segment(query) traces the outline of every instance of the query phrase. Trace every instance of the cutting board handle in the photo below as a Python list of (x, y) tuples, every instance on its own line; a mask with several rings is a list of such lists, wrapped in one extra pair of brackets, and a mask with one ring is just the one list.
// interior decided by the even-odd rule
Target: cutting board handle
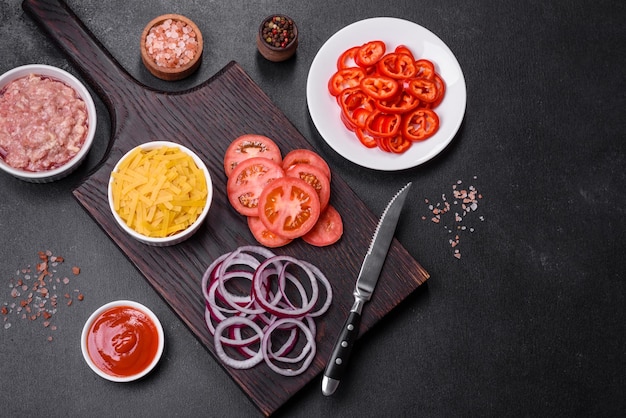
[(123, 68), (80, 20), (63, 0), (24, 0), (21, 6), (64, 52), (83, 77), (106, 104), (112, 116), (114, 117), (114, 104), (123, 105), (123, 97), (130, 97), (128, 89), (137, 89), (139, 86), (136, 80), (130, 75)]

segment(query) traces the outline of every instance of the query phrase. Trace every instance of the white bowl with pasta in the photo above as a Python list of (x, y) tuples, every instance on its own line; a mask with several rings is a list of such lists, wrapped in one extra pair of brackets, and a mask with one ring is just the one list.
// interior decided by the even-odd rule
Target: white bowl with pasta
[(128, 235), (145, 244), (155, 246), (170, 246), (184, 241), (196, 233), (208, 215), (213, 195), (211, 176), (206, 166), (196, 153), (186, 147), (176, 143), (167, 141), (154, 141), (139, 145), (126, 153), (116, 164), (111, 173), (108, 185), (108, 200), (111, 211), (117, 223)]

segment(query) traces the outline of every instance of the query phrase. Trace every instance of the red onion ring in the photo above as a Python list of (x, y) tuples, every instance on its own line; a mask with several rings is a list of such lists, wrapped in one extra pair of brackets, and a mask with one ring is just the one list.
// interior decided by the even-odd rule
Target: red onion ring
[[(308, 266), (304, 265), (301, 261), (289, 256), (276, 256), (266, 260), (257, 268), (254, 278), (252, 282), (254, 295), (258, 304), (267, 311), (281, 318), (296, 318), (301, 317), (309, 313), (315, 304), (317, 300), (318, 291), (317, 280)], [(271, 275), (265, 271), (270, 265), (274, 265), (281, 261), (285, 261), (301, 268), (306, 274), (310, 281), (311, 295), (310, 300), (303, 300), (303, 305), (300, 309), (292, 308), (282, 308), (265, 299), (261, 287)], [(279, 275), (278, 279), (280, 283), (284, 283), (286, 265), (278, 269)], [(294, 306), (289, 300), (288, 304)]]
[[(277, 256), (265, 247), (243, 246), (216, 259), (206, 270), (202, 278), (202, 290), (205, 301), (205, 320), (208, 330), (213, 334), (216, 354), (225, 365), (239, 369), (251, 368), (263, 361), (275, 372), (285, 376), (295, 376), (306, 370), (314, 359), (316, 351), (315, 339), (316, 329), (314, 318), (326, 312), (332, 301), (332, 288), (328, 280), (316, 266), (289, 256)], [(238, 294), (228, 290), (227, 282), (240, 279), (251, 281), (250, 288)], [(225, 347), (235, 350), (243, 359), (227, 354)], [(279, 338), (276, 333), (279, 329), (286, 333)], [(281, 346), (274, 349), (272, 339)], [(299, 342), (302, 334), (307, 341)], [(292, 270), (290, 266), (295, 266), (299, 274)], [(228, 335), (223, 334), (228, 330)]]
[[(281, 318), (268, 327), (263, 338), (261, 351), (266, 364), (274, 371), (279, 374), (285, 376), (295, 376), (301, 374), (311, 363), (315, 356), (316, 350), (315, 340), (311, 331), (302, 320), (293, 318)], [(268, 352), (268, 347), (272, 332), (282, 325), (288, 323), (295, 324), (300, 328), (306, 337), (307, 343), (302, 351), (306, 351), (304, 359), (300, 367), (295, 369), (287, 368), (282, 368), (278, 366), (273, 362), (275, 359), (270, 358)]]
[(261, 328), (249, 318), (240, 316), (233, 316), (222, 321), (215, 327), (214, 341), (216, 354), (224, 364), (236, 369), (245, 369), (253, 367), (258, 364), (263, 360), (263, 353), (261, 349), (257, 352), (252, 357), (241, 360), (232, 357), (226, 354), (223, 345), (224, 338), (222, 332), (229, 327), (236, 325), (239, 326), (246, 325), (254, 331), (255, 331), (261, 341), (264, 334)]

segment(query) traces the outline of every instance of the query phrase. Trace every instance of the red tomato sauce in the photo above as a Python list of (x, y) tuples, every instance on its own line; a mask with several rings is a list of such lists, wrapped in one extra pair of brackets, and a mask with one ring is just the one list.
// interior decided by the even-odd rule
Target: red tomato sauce
[(150, 365), (157, 353), (159, 340), (156, 326), (148, 315), (138, 309), (127, 306), (119, 306), (110, 309), (102, 313), (93, 323), (87, 336), (87, 346), (90, 357), (97, 367), (108, 374), (119, 377), (127, 377), (140, 373)]

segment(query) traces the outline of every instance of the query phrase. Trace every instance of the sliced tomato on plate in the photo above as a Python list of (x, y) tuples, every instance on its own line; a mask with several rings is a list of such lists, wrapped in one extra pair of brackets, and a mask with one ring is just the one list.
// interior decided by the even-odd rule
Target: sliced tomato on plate
[(331, 173), (330, 168), (324, 159), (316, 153), (310, 150), (306, 149), (294, 149), (287, 154), (283, 159), (282, 165), (284, 170), (288, 170), (292, 166), (301, 163), (314, 165), (322, 170), (326, 175), (330, 182), (331, 178)]
[(341, 237), (343, 233), (343, 224), (341, 216), (337, 210), (332, 205), (328, 205), (322, 213), (313, 229), (302, 237), (305, 242), (315, 246), (327, 246), (336, 243)]
[(325, 173), (315, 165), (301, 163), (293, 165), (285, 172), (286, 176), (295, 177), (302, 179), (313, 187), (317, 193), (320, 201), (320, 210), (323, 211), (326, 207), (330, 198), (330, 181)]
[(281, 164), (282, 158), (280, 150), (276, 143), (266, 136), (255, 134), (244, 134), (235, 139), (226, 150), (224, 160), (224, 168), (226, 176), (229, 177), (236, 165), (240, 162), (247, 159), (257, 157), (265, 157)]
[(257, 241), (262, 245), (266, 247), (273, 248), (280, 247), (289, 244), (292, 240), (278, 235), (274, 233), (269, 231), (258, 217), (251, 217), (253, 216), (247, 218), (249, 228), (252, 234)]
[(320, 214), (320, 203), (317, 193), (313, 187), (303, 180), (293, 177), (282, 177), (273, 181), (265, 187), (259, 198), (258, 205), (258, 216), (269, 231), (288, 239), (294, 239), (302, 236), (311, 230), (318, 221)]
[(247, 216), (257, 216), (259, 197), (267, 185), (276, 179), (284, 177), (284, 171), (280, 165), (272, 160), (262, 157), (255, 157), (239, 162), (228, 179), (227, 186), (227, 192), (229, 200), (234, 209), (241, 214)]

